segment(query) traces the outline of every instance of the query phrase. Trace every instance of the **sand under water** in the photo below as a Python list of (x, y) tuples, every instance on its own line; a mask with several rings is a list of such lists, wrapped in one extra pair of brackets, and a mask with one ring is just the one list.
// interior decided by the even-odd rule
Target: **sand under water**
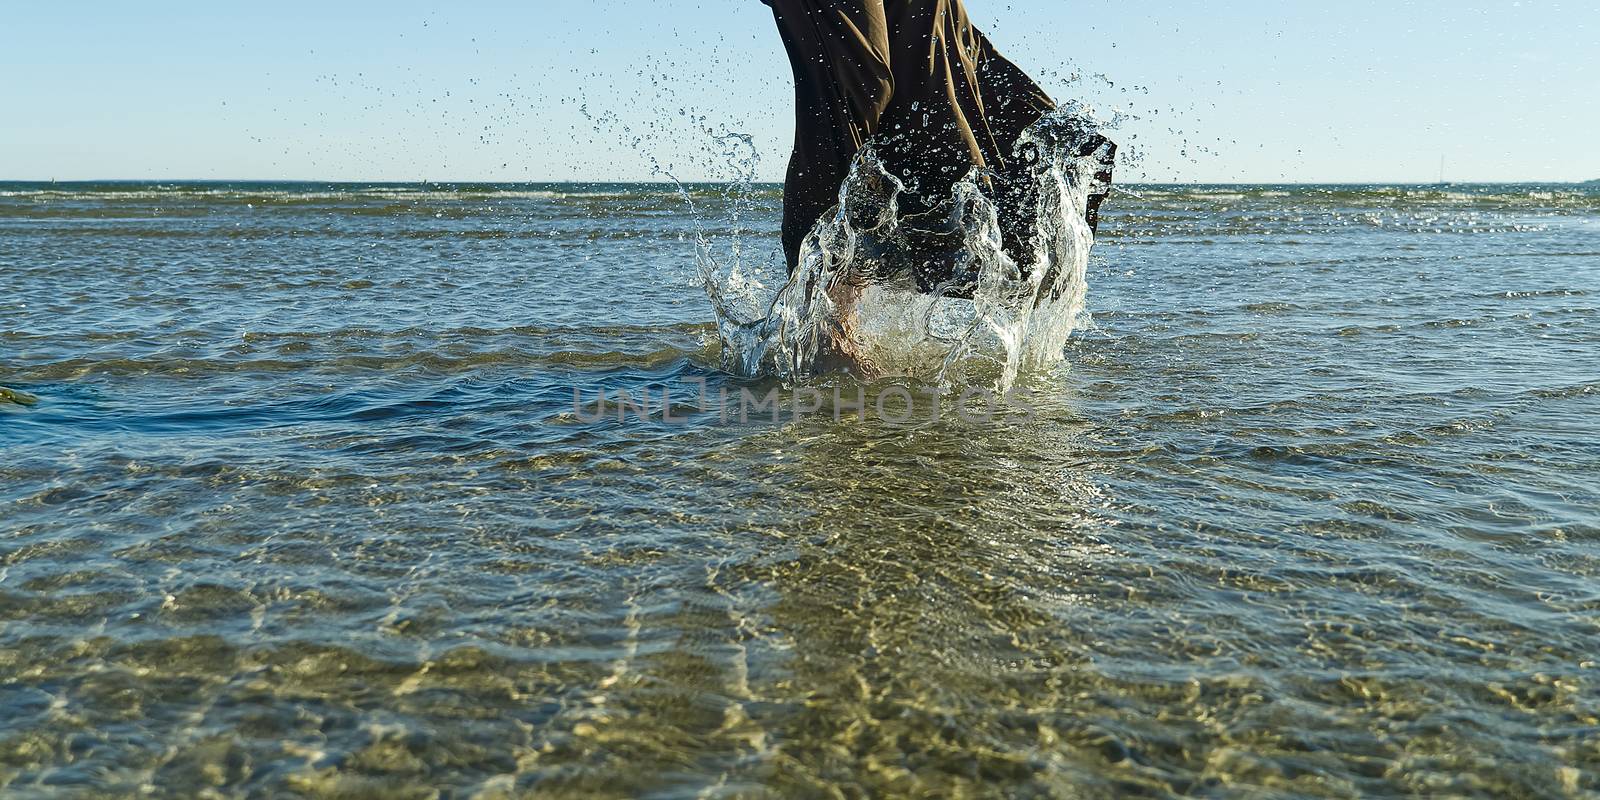
[[(779, 192), (690, 185), (694, 215), (673, 187), (544, 185), (0, 184), (0, 384), (37, 403), (0, 402), (0, 792), (8, 796), (474, 797), (927, 796), (1581, 797), (1600, 792), (1600, 510), (1600, 189), (1569, 186), (1124, 187), (1109, 205), (1084, 273), (1085, 310), (1055, 362), (1017, 371), (1031, 411), (965, 416), (927, 405), (901, 424), (853, 413), (733, 417), (675, 398), (777, 392), (781, 404), (816, 386), (871, 398), (894, 389), (881, 379), (747, 377), (724, 367), (723, 333), (701, 290), (697, 235), (774, 252)], [(648, 414), (596, 415), (598, 395), (652, 395)]]

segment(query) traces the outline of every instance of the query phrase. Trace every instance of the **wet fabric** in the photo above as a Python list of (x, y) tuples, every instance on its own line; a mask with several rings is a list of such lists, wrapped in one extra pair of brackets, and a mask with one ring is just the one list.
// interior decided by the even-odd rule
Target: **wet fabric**
[[(764, 0), (773, 10), (795, 74), (797, 134), (786, 180), (782, 241), (790, 269), (797, 263), (801, 245), (816, 221), (835, 205), (840, 188), (858, 151), (871, 140), (887, 168), (908, 185), (907, 209), (912, 215), (937, 205), (974, 166), (987, 168), (999, 175), (997, 190), (1002, 208), (1015, 209), (1026, 200), (1007, 186), (1007, 173), (1020, 169), (1011, 150), (1022, 132), (1055, 106), (1047, 94), (1020, 69), (1000, 55), (970, 20), (960, 0)], [(1019, 245), (1027, 235), (1024, 214), (1002, 221), (1009, 245)]]

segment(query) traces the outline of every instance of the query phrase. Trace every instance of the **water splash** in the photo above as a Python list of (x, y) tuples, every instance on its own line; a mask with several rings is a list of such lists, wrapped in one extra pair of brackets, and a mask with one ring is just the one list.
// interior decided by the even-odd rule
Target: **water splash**
[[(900, 207), (905, 185), (886, 170), (871, 148), (863, 149), (841, 189), (839, 205), (808, 235), (795, 273), (772, 294), (771, 265), (745, 259), (743, 242), (735, 242), (720, 256), (709, 237), (699, 236), (699, 273), (717, 316), (725, 368), (738, 373), (801, 380), (821, 373), (844, 370), (870, 377), (905, 377), (944, 386), (989, 382), (1006, 391), (1023, 371), (1059, 362), (1065, 343), (1083, 316), (1086, 264), (1095, 238), (1085, 218), (1090, 196), (1107, 191), (1105, 172), (1116, 150), (1074, 107), (1052, 113), (1028, 130), (1018, 143), (1018, 153), (1028, 153), (1027, 201), (1016, 213), (1029, 218), (1035, 233), (1021, 263), (1006, 252), (994, 189), (999, 177), (977, 169), (956, 185), (950, 199), (932, 214), (913, 220)], [(931, 286), (924, 267), (930, 258), (938, 263), (938, 284)], [(945, 244), (929, 254), (930, 235)]]

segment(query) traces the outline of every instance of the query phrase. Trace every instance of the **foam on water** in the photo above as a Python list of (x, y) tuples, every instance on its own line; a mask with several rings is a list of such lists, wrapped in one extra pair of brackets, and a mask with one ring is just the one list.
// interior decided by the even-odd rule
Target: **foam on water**
[(1055, 363), (1084, 313), (1086, 264), (1095, 238), (1086, 221), (1088, 197), (1107, 188), (1095, 182), (1114, 150), (1075, 109), (1064, 109), (1044, 118), (1022, 136), (1017, 151), (1030, 153), (1032, 192), (1022, 213), (1034, 219), (1030, 267), (1021, 266), (1004, 250), (998, 210), (986, 172), (976, 169), (954, 187), (940, 229), (958, 246), (940, 256), (950, 262), (952, 281), (929, 292), (920, 290), (908, 262), (921, 257), (911, 243), (900, 202), (906, 186), (886, 170), (871, 148), (863, 149), (841, 189), (839, 205), (813, 229), (803, 245), (799, 265), (774, 293), (770, 266), (750, 258), (738, 236), (720, 254), (717, 240), (700, 233), (699, 272), (716, 313), (725, 367), (740, 374), (794, 380), (841, 369), (872, 377), (906, 377), (942, 385), (985, 381), (1007, 390), (1022, 371)]

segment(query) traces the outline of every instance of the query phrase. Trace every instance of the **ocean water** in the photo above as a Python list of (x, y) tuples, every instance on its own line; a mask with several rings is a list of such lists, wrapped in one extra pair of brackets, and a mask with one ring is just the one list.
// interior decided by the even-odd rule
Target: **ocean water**
[[(698, 219), (671, 187), (0, 183), (0, 792), (7, 797), (1108, 797), (1586, 797), (1600, 789), (1600, 188), (1560, 186), (1126, 187), (1110, 200), (1088, 271), (1087, 317), (1056, 366), (1021, 376), (1027, 396), (977, 415), (911, 387), (830, 376), (802, 386), (727, 374), (696, 265), (696, 230), (774, 250), (779, 194), (690, 186)], [(692, 397), (764, 396), (817, 413), (739, 414)], [(850, 400), (921, 397), (914, 414), (856, 414)], [(602, 417), (600, 396), (655, 396), (657, 405)]]

